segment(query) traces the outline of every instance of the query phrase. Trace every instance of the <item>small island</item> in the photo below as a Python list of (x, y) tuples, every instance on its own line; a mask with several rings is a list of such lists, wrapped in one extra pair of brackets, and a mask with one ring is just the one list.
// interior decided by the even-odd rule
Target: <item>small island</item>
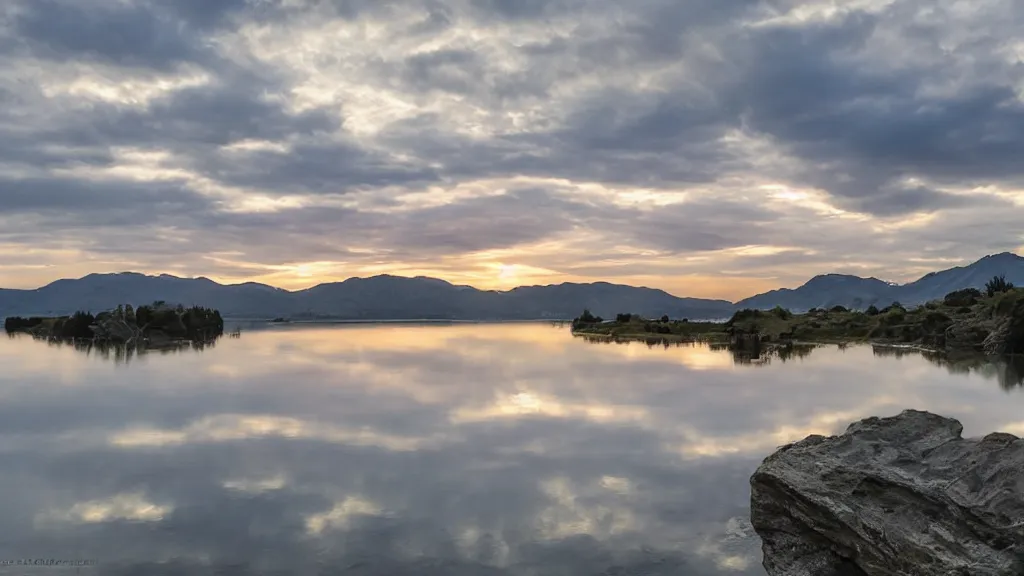
[(208, 343), (221, 336), (224, 330), (224, 322), (219, 311), (198, 306), (187, 308), (180, 305), (174, 307), (159, 301), (149, 305), (140, 306), (136, 309), (129, 305), (95, 315), (81, 311), (70, 316), (54, 317), (8, 317), (3, 324), (7, 333), (25, 333), (40, 339), (66, 341), (88, 340), (93, 342), (120, 345), (148, 347), (172, 346), (183, 343)]
[(586, 311), (572, 322), (572, 333), (586, 338), (625, 341), (707, 342), (728, 344), (738, 348), (760, 349), (765, 346), (788, 345), (795, 343), (834, 343), (869, 342), (876, 344), (905, 346), (947, 353), (980, 353), (988, 355), (1024, 354), (1024, 289), (1016, 288), (1000, 276), (991, 280), (984, 291), (971, 288), (951, 292), (943, 298), (911, 309), (905, 308), (897, 302), (880, 309), (873, 305), (865, 310), (852, 310), (839, 306), (828, 309), (815, 309), (799, 314), (778, 307), (772, 310), (739, 310), (726, 322), (692, 322), (686, 319), (673, 320), (666, 316), (651, 320), (627, 312), (607, 321)]

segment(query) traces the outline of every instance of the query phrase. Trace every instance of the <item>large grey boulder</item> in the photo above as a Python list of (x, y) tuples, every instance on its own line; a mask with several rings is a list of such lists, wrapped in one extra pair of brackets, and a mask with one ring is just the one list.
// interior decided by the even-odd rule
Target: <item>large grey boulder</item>
[(979, 439), (964, 439), (960, 422), (925, 412), (908, 410), (892, 418), (870, 418), (851, 424), (843, 435), (828, 437), (815, 435), (780, 449), (766, 459), (751, 478), (751, 523), (763, 541), (764, 566), (770, 576), (991, 576), (1024, 575), (1024, 441), (1010, 434), (994, 433)]

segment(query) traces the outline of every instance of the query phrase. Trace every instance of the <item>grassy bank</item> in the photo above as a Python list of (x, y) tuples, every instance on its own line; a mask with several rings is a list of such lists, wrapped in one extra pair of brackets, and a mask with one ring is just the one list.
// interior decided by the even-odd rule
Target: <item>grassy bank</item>
[(952, 292), (943, 299), (911, 309), (895, 304), (884, 309), (850, 310), (840, 307), (797, 314), (781, 308), (770, 310), (740, 310), (725, 322), (692, 322), (667, 318), (651, 319), (629, 314), (619, 314), (615, 320), (605, 321), (586, 312), (573, 321), (573, 334), (592, 338), (649, 341), (657, 339), (673, 342), (726, 342), (736, 346), (807, 342), (835, 343), (852, 342), (911, 345), (931, 350), (973, 352), (989, 354), (1024, 354), (1024, 290), (1009, 288), (987, 294), (971, 289)]

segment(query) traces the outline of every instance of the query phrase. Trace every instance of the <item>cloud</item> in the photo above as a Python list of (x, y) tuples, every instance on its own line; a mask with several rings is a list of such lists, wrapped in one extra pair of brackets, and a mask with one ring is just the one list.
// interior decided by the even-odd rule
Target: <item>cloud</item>
[(12, 21), (14, 33), (25, 41), (30, 54), (49, 60), (93, 60), (124, 66), (166, 69), (200, 57), (201, 51), (198, 38), (187, 33), (180, 27), (154, 10), (150, 5), (141, 3), (123, 3), (110, 0), (101, 0), (86, 6), (80, 3), (61, 0), (34, 0), (17, 4)]
[[(367, 150), (352, 142), (323, 139), (295, 144), (283, 150), (219, 151), (207, 157), (196, 159), (196, 168), (202, 173), (229, 185), (261, 190), (280, 195), (310, 193), (341, 194), (356, 189), (378, 188), (399, 185), (420, 185), (440, 179), (435, 170), (420, 163), (404, 162), (389, 154)], [(255, 130), (263, 129), (257, 116), (253, 116)]]
[[(338, 275), (431, 267), (454, 278), (482, 267), (519, 262), (555, 281), (586, 271), (614, 274), (647, 268), (669, 278), (739, 270), (791, 284), (840, 262), (878, 276), (910, 258), (934, 256), (938, 241), (964, 259), (1019, 247), (1024, 240), (1009, 229), (985, 225), (1021, 210), (1023, 137), (1014, 128), (1024, 122), (1024, 63), (1013, 0), (966, 6), (953, 2), (861, 0), (841, 6), (811, 1), (708, 0), (615, 2), (467, 0), (332, 1), (280, 0), (100, 0), (87, 8), (65, 0), (20, 0), (0, 9), (0, 181), (7, 246), (61, 247), (87, 258), (177, 268), (216, 252), (203, 274), (242, 274), (305, 262), (332, 262)], [(922, 232), (919, 222), (950, 222), (948, 241)], [(178, 239), (156, 242), (149, 224)], [(850, 255), (851, 240), (871, 253)]]
[[(980, 38), (977, 30), (960, 30), (951, 21), (953, 7), (941, 2), (931, 20), (921, 25), (915, 3), (893, 3), (875, 13), (850, 11), (820, 23), (767, 24), (748, 34), (749, 63), (735, 94), (743, 104), (750, 128), (769, 135), (803, 163), (803, 180), (833, 194), (838, 204), (881, 216), (949, 208), (951, 196), (915, 187), (891, 193), (890, 188), (905, 178), (920, 178), (960, 187), (988, 183), (1020, 184), (1021, 170), (1010, 160), (1021, 153), (1024, 141), (1007, 128), (1022, 121), (1024, 109), (1018, 91), (1024, 72), (1012, 59), (1005, 60), (991, 53), (1012, 45), (1012, 36)], [(991, 11), (974, 12), (970, 24), (995, 23), (1007, 3), (993, 3)], [(893, 45), (895, 35), (905, 36), (904, 45)], [(893, 52), (893, 58), (883, 59), (883, 45)], [(900, 56), (898, 50), (924, 57)]]
[(107, 180), (100, 182), (91, 182), (86, 180), (33, 178), (20, 179), (0, 178), (4, 201), (0, 206), (0, 215), (24, 213), (50, 214), (67, 222), (80, 222), (98, 226), (116, 224), (109, 219), (125, 214), (135, 219), (134, 224), (150, 223), (164, 217), (185, 213), (194, 213), (213, 208), (213, 203), (207, 198), (191, 190), (180, 183), (142, 184), (136, 182)]
[[(452, 327), (311, 328), (287, 332), (247, 330), (241, 340), (221, 342), (211, 351), (141, 356), (127, 371), (115, 370), (100, 356), (17, 337), (0, 346), (5, 401), (0, 406), (0, 446), (7, 467), (0, 479), (0, 530), (30, 551), (44, 545), (73, 549), (103, 562), (114, 574), (211, 571), (233, 563), (239, 575), (324, 563), (389, 574), (421, 574), (446, 565), (446, 572), (516, 574), (548, 569), (598, 574), (614, 566), (640, 573), (735, 574), (714, 565), (732, 558), (747, 560), (745, 573), (758, 574), (759, 549), (751, 534), (739, 542), (724, 537), (748, 511), (749, 476), (763, 457), (779, 445), (815, 433), (834, 433), (861, 416), (897, 413), (909, 403), (962, 418), (968, 435), (988, 433), (995, 426), (1019, 428), (1020, 412), (998, 385), (999, 374), (979, 372), (967, 380), (917, 355), (895, 358), (876, 357), (870, 347), (819, 348), (800, 362), (798, 378), (788, 365), (736, 366), (730, 354), (699, 347), (659, 348), (580, 342), (559, 329), (537, 324)], [(179, 562), (157, 569), (151, 563), (170, 556)]]

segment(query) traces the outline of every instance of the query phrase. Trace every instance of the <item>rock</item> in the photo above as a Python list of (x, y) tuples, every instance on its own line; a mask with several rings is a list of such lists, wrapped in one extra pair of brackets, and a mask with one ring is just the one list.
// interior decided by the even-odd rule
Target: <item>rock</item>
[(762, 539), (763, 564), (770, 576), (1003, 576), (1024, 574), (1024, 441), (1010, 434), (994, 433), (980, 439), (962, 439), (960, 422), (925, 412), (908, 410), (895, 417), (866, 419), (850, 425), (844, 434), (834, 437), (812, 436), (784, 447), (764, 460), (751, 479), (751, 522)]

